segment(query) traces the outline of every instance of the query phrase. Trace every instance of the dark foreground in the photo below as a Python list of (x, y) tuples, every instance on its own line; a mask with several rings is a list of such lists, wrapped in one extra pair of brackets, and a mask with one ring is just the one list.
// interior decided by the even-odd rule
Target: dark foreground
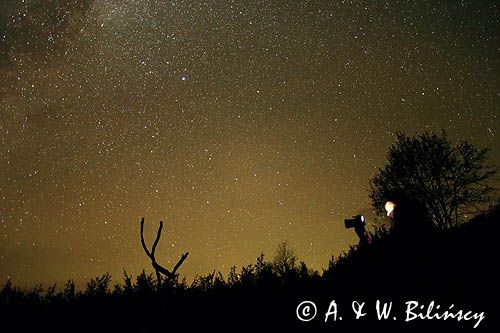
[[(351, 250), (348, 254), (330, 263), (329, 267), (320, 274), (311, 271), (302, 263), (278, 272), (262, 256), (253, 264), (232, 272), (225, 280), (219, 273), (200, 277), (190, 286), (180, 282), (158, 289), (152, 275), (142, 274), (135, 279), (125, 276), (123, 284), (109, 289), (109, 275), (92, 280), (85, 292), (76, 292), (70, 282), (62, 292), (42, 290), (21, 291), (7, 283), (0, 293), (0, 331), (8, 332), (164, 332), (199, 329), (210, 331), (316, 332), (405, 331), (470, 331), (476, 325), (475, 331), (495, 331), (498, 323), (497, 300), (499, 279), (497, 254), (499, 213), (497, 208), (491, 213), (454, 229), (417, 238), (397, 238), (387, 234), (377, 237), (371, 245)], [(377, 318), (377, 300), (380, 310), (393, 304), (386, 320)], [(355, 311), (365, 314), (357, 319)]]

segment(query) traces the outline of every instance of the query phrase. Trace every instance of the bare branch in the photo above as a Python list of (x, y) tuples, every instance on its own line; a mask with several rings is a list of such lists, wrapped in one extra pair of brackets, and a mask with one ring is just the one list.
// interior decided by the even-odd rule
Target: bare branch
[(187, 253), (183, 254), (177, 263), (174, 267), (173, 272), (172, 270), (172, 275), (175, 275), (177, 270), (181, 265), (187, 257), (189, 254), (189, 252), (185, 252)]
[(163, 221), (160, 221), (160, 224), (157, 233), (157, 235), (152, 248), (151, 254), (154, 259), (155, 255), (156, 248), (159, 242), (161, 235), (161, 234), (163, 227)]
[(144, 216), (141, 220), (140, 225), (140, 230), (141, 242), (142, 246), (148, 257), (152, 260), (153, 260), (152, 256), (147, 247), (145, 243), (143, 232), (144, 232)]
[(144, 250), (147, 255), (150, 259), (152, 265), (155, 270), (157, 278), (158, 284), (161, 287), (161, 277), (160, 273), (169, 279), (173, 281), (176, 277), (176, 272), (181, 265), (188, 256), (189, 251), (182, 255), (180, 259), (174, 267), (173, 271), (171, 272), (156, 261), (155, 255), (156, 249), (160, 239), (163, 228), (163, 221), (160, 221), (160, 223), (155, 240), (152, 247), (151, 252), (147, 248), (144, 238), (144, 216), (140, 222), (140, 231), (141, 243)]
[(152, 264), (155, 270), (161, 273), (170, 278), (172, 275), (172, 273), (167, 269), (162, 266), (155, 261)]

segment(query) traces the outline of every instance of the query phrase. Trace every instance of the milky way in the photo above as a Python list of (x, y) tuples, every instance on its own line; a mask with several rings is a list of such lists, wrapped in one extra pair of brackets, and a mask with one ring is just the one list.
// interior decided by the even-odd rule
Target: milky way
[(286, 239), (299, 257), (316, 270), (327, 266), (331, 255), (337, 256), (357, 241), (354, 232), (344, 229), (343, 218), (363, 212), (373, 221), (367, 191), (368, 181), (385, 162), (385, 155), (397, 131), (412, 133), (445, 129), (452, 140), (462, 139), (492, 149), (492, 163), (499, 163), (499, 7), (494, 1), (412, 1), (408, 2), (320, 1), (71, 1), (1, 1), (0, 7), (0, 282), (11, 278), (15, 285), (61, 282), (73, 277), (78, 283), (108, 271), (118, 280), (123, 269), (134, 275), (151, 267), (139, 243), (139, 219), (146, 217), (146, 238), (151, 242), (160, 219), (166, 223), (157, 253), (159, 262), (170, 268), (185, 250), (191, 253), (179, 272), (189, 278), (216, 270), (227, 272), (231, 266), (249, 264), (263, 251), (270, 260), (278, 242)]

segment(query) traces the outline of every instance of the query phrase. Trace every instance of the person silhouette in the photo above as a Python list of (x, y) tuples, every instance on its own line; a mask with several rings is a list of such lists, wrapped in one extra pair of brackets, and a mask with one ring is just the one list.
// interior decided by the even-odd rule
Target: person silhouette
[(432, 221), (430, 218), (424, 205), (419, 202), (408, 197), (407, 195), (399, 194), (392, 197), (385, 203), (385, 209), (391, 220), (391, 233), (396, 237), (403, 238), (408, 241), (420, 241), (422, 238), (427, 236), (433, 229)]

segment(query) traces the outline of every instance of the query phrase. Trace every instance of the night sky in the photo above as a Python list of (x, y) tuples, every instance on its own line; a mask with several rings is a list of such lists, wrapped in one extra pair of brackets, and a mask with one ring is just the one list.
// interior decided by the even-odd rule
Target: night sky
[(355, 233), (343, 227), (343, 219), (359, 213), (371, 214), (367, 182), (385, 162), (386, 153), (396, 131), (415, 132), (446, 130), (451, 140), (463, 139), (492, 149), (490, 163), (500, 164), (499, 5), (493, 1), (239, 1), (122, 0), (118, 1), (7, 0), (0, 3), (0, 284), (10, 278), (16, 286), (65, 282), (69, 277), (80, 283), (108, 271), (118, 280), (124, 267), (132, 275), (152, 268), (139, 242), (139, 219), (145, 216), (146, 240), (152, 243), (160, 219), (166, 224), (157, 252), (158, 262), (171, 269), (185, 250), (191, 253), (178, 272), (188, 278), (218, 270), (226, 274), (232, 265), (239, 267), (253, 262), (262, 251), (271, 259), (278, 242), (287, 239), (299, 258), (315, 269), (327, 268), (328, 260), (357, 242)]

